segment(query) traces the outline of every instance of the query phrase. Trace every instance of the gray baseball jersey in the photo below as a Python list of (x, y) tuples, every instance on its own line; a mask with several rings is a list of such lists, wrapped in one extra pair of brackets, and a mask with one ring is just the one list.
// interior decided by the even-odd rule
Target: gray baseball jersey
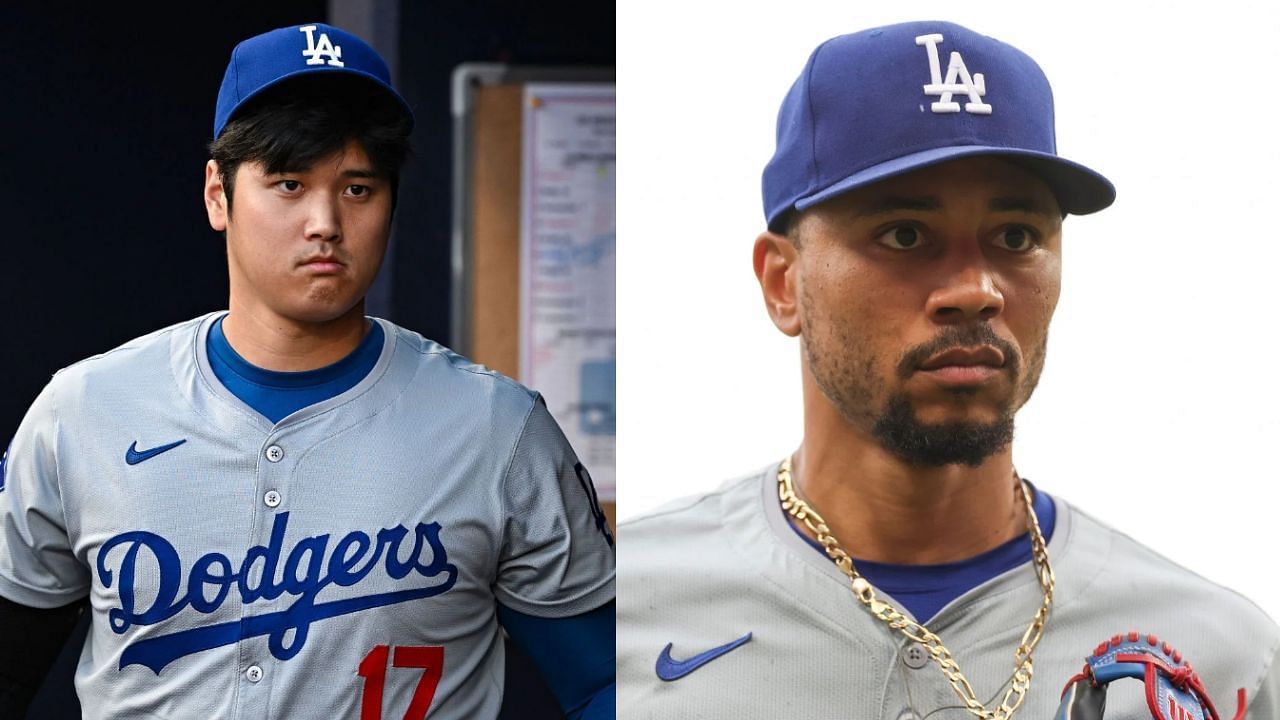
[(58, 372), (33, 405), (10, 446), (0, 499), (0, 595), (29, 606), (52, 607), (89, 595), (94, 620), (75, 675), (85, 718), (423, 718), (494, 718), (500, 705), (504, 662), (494, 600), (520, 612), (545, 617), (569, 616), (604, 605), (614, 596), (612, 542), (585, 472), (536, 393), (385, 320), (382, 354), (369, 376), (347, 392), (292, 414), (274, 426), (226, 390), (212, 374), (204, 349), (214, 314), (164, 329)]
[[(812, 718), (816, 719), (955, 720), (969, 717), (935, 662), (874, 617), (852, 596), (847, 577), (792, 530), (778, 503), (775, 465), (704, 496), (682, 500), (621, 526), (618, 670), (619, 718)], [(1251, 720), (1280, 718), (1280, 671), (1275, 660), (1280, 641), (1278, 627), (1253, 603), (1180, 567), (1062, 501), (1056, 499), (1057, 522), (1048, 550), (1056, 578), (1055, 602), (1045, 632), (1035, 654), (1035, 675), (1019, 717), (1034, 720), (1053, 717), (1064, 686), (1100, 642), (1128, 630), (1154, 634), (1178, 649), (1194, 665), (1224, 717), (1234, 714), (1237, 687), (1247, 689)], [(981, 700), (998, 699), (1014, 668), (1014, 650), (1041, 601), (1041, 590), (1029, 563), (990, 580), (953, 601), (928, 623), (950, 650)], [(1114, 682), (1107, 704), (1107, 720), (1150, 719), (1140, 681)], [(660, 680), (654, 666), (667, 644), (674, 663), (663, 672), (669, 677), (697, 668), (672, 681)]]

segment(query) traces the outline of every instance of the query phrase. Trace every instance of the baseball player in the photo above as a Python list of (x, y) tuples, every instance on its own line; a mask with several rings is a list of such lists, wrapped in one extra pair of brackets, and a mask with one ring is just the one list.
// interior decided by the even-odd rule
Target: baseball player
[(494, 718), (501, 703), (504, 661), (499, 622), (538, 664), (569, 718), (613, 718), (613, 549), (587, 473), (536, 393), (404, 328), (363, 314), (363, 299), (384, 256), (413, 114), (391, 84), (386, 64), (367, 44), (338, 28), (314, 23), (275, 30), (243, 41), (233, 50), (218, 99), (203, 195), (211, 226), (225, 233), (230, 277), (229, 308), (155, 332), (59, 371), (34, 403), (8, 448), (0, 484), (0, 706), (18, 717), (43, 669), (38, 660), (59, 643), (75, 613), (64, 609), (87, 596), (92, 622), (75, 677), (85, 718)]
[(778, 112), (776, 152), (762, 173), (766, 230), (755, 240), (754, 265), (767, 311), (780, 332), (801, 339), (804, 439), (795, 453), (703, 496), (683, 499), (623, 525), (619, 650), (620, 707), (625, 718), (1051, 718), (1100, 718), (1100, 688), (1117, 677), (1158, 673), (1167, 679), (1115, 684), (1105, 702), (1106, 718), (1210, 718), (1196, 694), (1216, 701), (1222, 717), (1280, 718), (1280, 631), (1255, 604), (1172, 563), (1022, 477), (1012, 464), (1013, 416), (1031, 395), (1043, 366), (1049, 324), (1059, 296), (1064, 217), (1103, 210), (1114, 201), (1114, 187), (1102, 175), (1056, 154), (1051, 87), (1032, 58), (1004, 43), (947, 22), (911, 22), (835, 37), (815, 49)]

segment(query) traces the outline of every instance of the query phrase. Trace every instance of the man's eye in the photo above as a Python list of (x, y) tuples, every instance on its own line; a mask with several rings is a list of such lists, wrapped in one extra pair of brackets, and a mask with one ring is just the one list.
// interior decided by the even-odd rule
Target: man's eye
[(919, 230), (911, 226), (899, 226), (888, 230), (876, 238), (876, 242), (891, 248), (901, 250), (911, 249), (922, 244), (923, 239)]
[(295, 192), (300, 188), (301, 184), (298, 180), (283, 180), (277, 183), (278, 186), (288, 192)]
[(354, 196), (359, 197), (367, 195), (370, 191), (369, 186), (359, 185), (350, 185), (348, 188), (348, 192)]
[(995, 244), (1004, 249), (1014, 252), (1024, 252), (1033, 248), (1035, 239), (1032, 231), (1026, 227), (1014, 226), (1002, 230), (995, 239)]

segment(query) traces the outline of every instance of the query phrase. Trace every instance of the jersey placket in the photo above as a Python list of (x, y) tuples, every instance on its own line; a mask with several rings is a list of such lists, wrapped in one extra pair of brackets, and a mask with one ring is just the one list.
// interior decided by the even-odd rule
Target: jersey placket
[[(288, 542), (273, 547), (272, 536), (279, 514), (288, 512), (286, 486), (296, 464), (296, 454), (287, 452), (288, 440), (283, 429), (276, 426), (264, 439), (259, 447), (254, 490), (249, 507), (244, 509), (254, 517), (251, 545), (268, 548), (266, 560), (253, 564), (253, 571), (248, 579), (249, 586), (263, 589), (260, 596), (252, 602), (241, 605), (241, 621), (251, 627), (250, 619), (285, 612), (295, 598), (278, 587), (288, 581), (285, 572)], [(272, 689), (280, 677), (283, 665), (271, 652), (272, 631), (243, 638), (237, 643), (239, 698), (236, 711), (237, 718), (270, 718), (270, 698)], [(296, 631), (280, 635), (280, 645), (289, 646), (289, 641), (296, 641)]]
[[(952, 715), (935, 712), (942, 708), (960, 705), (960, 700), (952, 690), (944, 675), (925, 649), (917, 643), (903, 638), (897, 642), (896, 651), (890, 661), (894, 670), (890, 674), (886, 692), (883, 717), (899, 720), (922, 720), (925, 716), (946, 718)], [(957, 710), (963, 716), (964, 710)]]
[[(975, 617), (992, 618), (999, 612), (998, 605), (1026, 606), (1028, 619), (1034, 612), (1031, 602), (1039, 587), (1033, 585), (1027, 589), (1026, 603), (1005, 598), (1003, 603), (990, 597), (983, 597), (975, 602), (969, 602), (995, 581), (990, 579), (951, 602), (925, 624), (948, 645), (956, 647), (954, 659), (971, 682), (978, 700), (990, 710), (999, 705), (1012, 678), (1015, 662), (1014, 650), (1024, 629), (1019, 623), (1021, 616), (1006, 608), (1008, 626), (995, 632), (989, 627), (977, 636), (973, 634)], [(897, 693), (898, 705), (886, 704), (887, 709), (901, 708), (896, 714), (892, 712), (885, 716), (902, 720), (920, 720), (924, 718), (972, 718), (939, 665), (921, 645), (902, 637), (898, 642), (895, 671), (891, 676), (891, 693)], [(999, 649), (995, 653), (973, 650), (990, 643)], [(1006, 581), (1026, 568), (1020, 568), (1001, 575)], [(1017, 716), (1026, 714), (1025, 708)]]

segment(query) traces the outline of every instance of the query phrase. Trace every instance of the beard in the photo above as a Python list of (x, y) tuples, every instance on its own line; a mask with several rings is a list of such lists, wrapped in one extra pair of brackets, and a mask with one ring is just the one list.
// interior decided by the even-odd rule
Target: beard
[(872, 434), (885, 449), (909, 464), (920, 467), (938, 467), (955, 464), (977, 467), (988, 458), (1007, 447), (1013, 439), (1013, 410), (1004, 407), (997, 418), (990, 422), (958, 422), (927, 424), (919, 421), (907, 397), (902, 394), (894, 394), (889, 400), (872, 427)]
[[(1047, 336), (1029, 353), (1025, 376), (1020, 371), (1024, 363), (1017, 348), (996, 334), (986, 322), (978, 324), (946, 327), (935, 339), (906, 351), (896, 365), (896, 378), (905, 382), (929, 358), (948, 349), (978, 345), (992, 345), (1003, 353), (1006, 362), (1002, 370), (1007, 374), (1014, 388), (996, 407), (996, 418), (986, 422), (968, 421), (925, 423), (920, 420), (909, 396), (902, 392), (893, 392), (877, 404), (877, 388), (884, 388), (876, 372), (875, 358), (869, 355), (853, 357), (867, 343), (851, 337), (828, 337), (835, 343), (827, 345), (852, 353), (828, 352), (805, 339), (804, 346), (810, 370), (818, 386), (850, 425), (866, 429), (885, 450), (910, 465), (921, 467), (939, 467), (955, 464), (976, 467), (1011, 444), (1014, 432), (1014, 414), (1029, 397), (1038, 381), (1043, 366)], [(947, 389), (959, 403), (981, 391), (976, 386)]]

